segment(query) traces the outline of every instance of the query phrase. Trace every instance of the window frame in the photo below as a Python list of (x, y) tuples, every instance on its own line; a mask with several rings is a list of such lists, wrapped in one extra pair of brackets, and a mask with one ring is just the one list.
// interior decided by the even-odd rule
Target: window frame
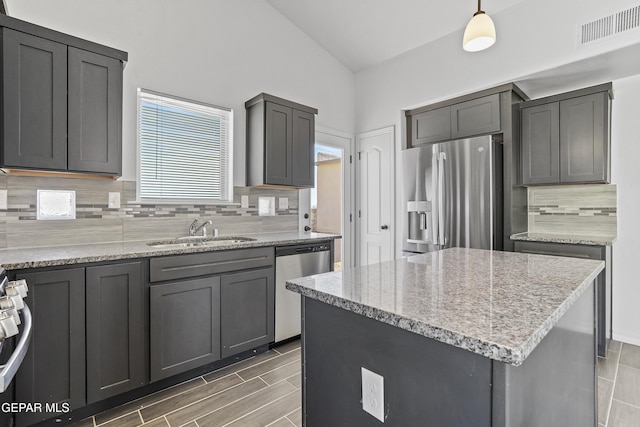
[[(136, 185), (136, 203), (143, 204), (186, 205), (196, 204), (215, 205), (226, 205), (233, 204), (234, 192), (233, 156), (234, 148), (233, 130), (234, 120), (234, 110), (231, 108), (203, 102), (181, 97), (139, 87), (137, 88), (136, 111), (136, 135), (137, 153), (136, 166), (137, 172), (136, 176), (137, 180)], [(183, 102), (229, 112), (228, 132), (227, 181), (225, 190), (228, 197), (226, 200), (219, 199), (199, 198), (160, 198), (142, 197), (141, 192), (141, 165), (142, 159), (141, 150), (142, 146), (141, 141), (141, 104), (143, 100), (143, 94), (166, 98), (180, 102)]]

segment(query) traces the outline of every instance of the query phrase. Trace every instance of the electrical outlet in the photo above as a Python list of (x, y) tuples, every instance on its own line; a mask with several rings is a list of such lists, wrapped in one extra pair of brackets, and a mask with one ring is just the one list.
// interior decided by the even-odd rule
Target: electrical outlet
[(279, 204), (278, 208), (282, 210), (286, 210), (289, 208), (288, 199), (287, 197), (281, 197), (279, 198), (278, 199)]
[(246, 195), (241, 195), (241, 208), (245, 209), (249, 207), (249, 197)]
[(362, 404), (363, 410), (378, 419), (379, 421), (384, 422), (384, 378), (380, 375), (366, 369), (367, 368), (361, 367), (362, 381)]
[(8, 190), (4, 189), (0, 190), (0, 209), (3, 210), (7, 210), (8, 208)]
[(121, 196), (119, 192), (109, 192), (108, 199), (108, 207), (112, 209), (119, 209), (121, 206)]

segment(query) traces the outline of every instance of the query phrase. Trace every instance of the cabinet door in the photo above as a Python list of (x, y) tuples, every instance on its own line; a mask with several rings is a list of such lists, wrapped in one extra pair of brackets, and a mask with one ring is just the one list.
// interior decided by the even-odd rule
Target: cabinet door
[(68, 109), (69, 113), (68, 130), (68, 169), (73, 171), (92, 172), (121, 175), (121, 127), (122, 105), (122, 63), (118, 60), (75, 48), (69, 46), (68, 57)]
[(293, 110), (292, 132), (293, 156), (293, 186), (314, 188), (314, 169), (315, 117), (313, 114), (297, 110)]
[[(26, 300), (33, 314), (33, 334), (28, 352), (16, 376), (16, 402), (36, 402), (56, 404), (68, 404), (71, 410), (85, 406), (85, 280), (83, 267), (73, 269), (19, 273), (15, 277), (27, 279), (30, 291)], [(56, 416), (54, 412), (18, 412), (16, 416), (16, 423), (18, 427), (32, 424)]]
[(589, 182), (607, 182), (609, 157), (608, 148), (608, 95), (605, 91), (591, 95), (583, 96), (566, 100), (560, 102), (560, 158), (561, 182), (566, 183)]
[(533, 184), (556, 183), (560, 182), (560, 167), (559, 154), (560, 150), (559, 117), (559, 104), (557, 102), (521, 109), (521, 128), (523, 184)]
[(87, 291), (87, 403), (93, 403), (138, 387), (144, 384), (145, 373), (144, 358), (144, 320), (143, 289), (141, 277), (141, 262), (90, 267), (86, 268)]
[(150, 370), (151, 382), (216, 361), (220, 359), (220, 277), (208, 277), (199, 279), (189, 280), (160, 285), (150, 286)]
[(2, 81), (3, 99), (2, 162), (5, 167), (65, 170), (67, 166), (67, 50), (65, 45), (2, 27)]
[(274, 332), (274, 269), (270, 268), (225, 275), (221, 277), (221, 341), (222, 345), (221, 354), (223, 358), (273, 342), (275, 337)]
[(500, 103), (499, 94), (492, 95), (464, 102), (451, 106), (451, 138), (456, 139), (485, 134), (489, 134), (500, 130)]
[(417, 114), (411, 117), (411, 145), (415, 146), (449, 140), (451, 139), (451, 107), (444, 107)]
[(265, 106), (266, 121), (265, 126), (266, 130), (265, 145), (265, 184), (282, 185), (291, 185), (293, 181), (293, 147), (292, 124), (293, 111), (292, 108), (281, 106), (273, 103), (267, 102)]

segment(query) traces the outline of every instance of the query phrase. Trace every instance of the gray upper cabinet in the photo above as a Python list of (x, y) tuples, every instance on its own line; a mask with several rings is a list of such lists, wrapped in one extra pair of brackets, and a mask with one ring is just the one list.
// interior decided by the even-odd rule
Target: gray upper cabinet
[(292, 134), (294, 143), (292, 149), (293, 165), (292, 169), (293, 177), (293, 182), (295, 186), (312, 188), (314, 185), (314, 158), (315, 136), (315, 115), (308, 112), (293, 109), (293, 130)]
[(309, 188), (314, 186), (314, 154), (316, 109), (263, 93), (246, 102), (247, 118), (247, 186), (287, 186), (299, 188)]
[(481, 96), (460, 102), (454, 102), (443, 107), (441, 103), (404, 112), (407, 118), (407, 132), (408, 148), (421, 145), (465, 138), (475, 136), (500, 132), (501, 126), (500, 93), (495, 93), (485, 96)]
[(90, 267), (86, 267), (86, 301), (87, 307), (86, 322), (87, 344), (87, 403), (93, 403), (133, 389), (145, 384), (146, 365), (144, 359), (145, 330), (143, 297), (142, 266), (141, 262), (133, 262)]
[(80, 172), (96, 172), (117, 175), (121, 175), (121, 134), (122, 98), (122, 61), (76, 48), (68, 47), (68, 170)]
[(293, 181), (293, 144), (292, 123), (293, 111), (291, 108), (282, 106), (278, 104), (268, 103), (265, 105), (266, 113), (266, 118), (265, 125), (266, 129), (265, 144), (266, 144), (264, 168), (265, 172), (265, 183), (277, 185), (291, 185)]
[(560, 102), (560, 162), (561, 182), (566, 183), (599, 182), (609, 182), (609, 176), (609, 115), (609, 99), (608, 92), (601, 92), (596, 94), (583, 96), (566, 100)]
[(2, 110), (0, 117), (2, 123), (0, 168), (20, 170), (20, 169), (121, 175), (122, 74), (126, 53), (12, 18), (0, 14), (0, 30), (2, 34)]
[(451, 139), (457, 139), (486, 134), (491, 134), (500, 130), (500, 102), (499, 93), (456, 104), (451, 107)]
[(560, 170), (559, 156), (560, 152), (559, 137), (559, 103), (551, 103), (525, 108), (521, 110), (522, 131), (521, 139), (522, 145), (524, 184), (543, 184), (559, 182)]
[(611, 83), (529, 102), (521, 104), (522, 170), (522, 181), (524, 185), (582, 183), (608, 183), (610, 179), (610, 98)]
[(67, 165), (67, 47), (62, 44), (2, 27), (2, 79), (3, 103), (2, 166), (8, 168), (28, 168), (66, 170)]
[(412, 116), (411, 123), (411, 141), (414, 146), (449, 140), (451, 139), (451, 107), (445, 107), (423, 112)]

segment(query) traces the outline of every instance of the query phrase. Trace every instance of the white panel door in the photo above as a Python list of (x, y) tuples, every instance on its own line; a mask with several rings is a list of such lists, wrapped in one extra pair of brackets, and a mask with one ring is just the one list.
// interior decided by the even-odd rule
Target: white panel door
[(358, 136), (358, 248), (357, 258), (359, 265), (367, 265), (393, 259), (393, 202), (394, 127), (389, 127), (382, 129), (364, 133)]

